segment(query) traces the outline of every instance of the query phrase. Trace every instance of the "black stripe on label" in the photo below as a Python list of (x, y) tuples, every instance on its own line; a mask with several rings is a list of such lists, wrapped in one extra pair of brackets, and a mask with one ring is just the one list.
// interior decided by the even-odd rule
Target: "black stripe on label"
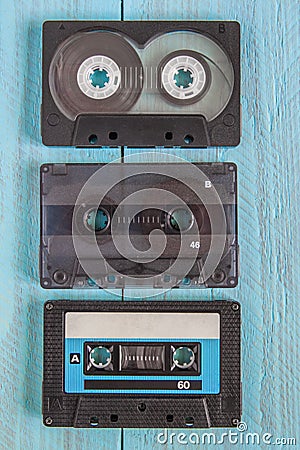
[(195, 381), (185, 380), (127, 380), (84, 380), (84, 390), (103, 390), (107, 389), (114, 390), (135, 390), (137, 389), (145, 391), (148, 390), (176, 390), (180, 391), (195, 390), (202, 390), (202, 381), (200, 380)]

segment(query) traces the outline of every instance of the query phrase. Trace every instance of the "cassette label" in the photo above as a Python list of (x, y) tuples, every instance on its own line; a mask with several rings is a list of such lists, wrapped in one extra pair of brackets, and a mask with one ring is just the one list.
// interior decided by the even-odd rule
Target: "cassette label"
[(43, 142), (47, 145), (104, 146), (174, 146), (201, 147), (221, 145), (237, 145), (240, 137), (240, 71), (239, 52), (240, 31), (238, 22), (158, 21), (63, 22), (49, 21), (43, 25), (43, 79), (42, 132)]
[(44, 356), (43, 407), (44, 421), (48, 426), (95, 427), (95, 416), (99, 427), (177, 427), (188, 426), (186, 418), (191, 416), (194, 427), (232, 426), (241, 415), (240, 368), (240, 308), (238, 303), (229, 301), (205, 302), (132, 302), (55, 301), (46, 303), (44, 319)]

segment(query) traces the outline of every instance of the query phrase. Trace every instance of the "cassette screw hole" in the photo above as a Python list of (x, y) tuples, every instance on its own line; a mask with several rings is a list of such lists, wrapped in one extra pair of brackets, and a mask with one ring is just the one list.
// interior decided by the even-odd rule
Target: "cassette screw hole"
[(110, 419), (111, 422), (117, 422), (118, 420), (118, 415), (116, 414), (111, 414)]
[(173, 361), (176, 367), (180, 368), (181, 369), (187, 369), (192, 366), (195, 360), (195, 355), (192, 349), (188, 347), (179, 347), (174, 351), (173, 356)]
[(173, 133), (169, 131), (170, 132), (166, 132), (165, 135), (165, 139), (168, 140), (172, 140), (173, 138)]
[(59, 116), (57, 114), (53, 113), (52, 113), (48, 115), (47, 119), (47, 123), (51, 126), (57, 126), (59, 124), (60, 120)]
[(65, 272), (61, 270), (58, 270), (54, 272), (53, 277), (54, 281), (58, 284), (63, 284), (67, 281), (68, 277), (66, 273)]
[(90, 420), (90, 425), (94, 427), (99, 425), (99, 421), (98, 417), (91, 417)]
[(145, 403), (141, 403), (138, 405), (138, 409), (140, 412), (144, 412), (146, 409), (146, 404)]
[(118, 137), (118, 133), (113, 131), (111, 132), (109, 132), (109, 139), (112, 140), (116, 140)]
[(47, 311), (51, 311), (53, 308), (54, 307), (52, 303), (47, 303), (46, 306), (45, 305)]
[(174, 418), (173, 419), (173, 415), (169, 414), (166, 416), (167, 423), (168, 422), (173, 422)]
[(105, 69), (101, 68), (97, 68), (93, 70), (93, 71), (90, 75), (90, 81), (93, 87), (101, 89), (105, 87), (109, 81), (109, 77), (108, 73)]
[(187, 417), (185, 420), (185, 425), (189, 427), (192, 427), (194, 424), (194, 418), (192, 417)]
[(184, 142), (187, 144), (191, 144), (192, 142), (193, 144), (194, 138), (193, 136), (188, 134), (188, 136), (187, 134), (184, 138)]
[(234, 125), (235, 121), (235, 117), (233, 115), (229, 114), (227, 114), (223, 119), (223, 121), (224, 125), (228, 127), (232, 127)]
[(177, 87), (182, 88), (180, 89), (185, 89), (191, 86), (193, 82), (193, 77), (192, 73), (189, 69), (185, 68), (180, 68), (182, 69), (177, 70), (174, 76), (174, 81)]
[(98, 139), (97, 135), (93, 134), (89, 136), (88, 140), (91, 145), (95, 145), (98, 141)]
[(45, 424), (47, 425), (51, 425), (53, 423), (53, 419), (49, 416), (45, 418)]

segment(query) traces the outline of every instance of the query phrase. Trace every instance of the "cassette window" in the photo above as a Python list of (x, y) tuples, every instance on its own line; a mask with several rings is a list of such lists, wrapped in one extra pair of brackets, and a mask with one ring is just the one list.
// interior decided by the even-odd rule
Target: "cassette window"
[(237, 188), (236, 167), (233, 163), (165, 164), (113, 164), (108, 165), (94, 164), (48, 164), (41, 167), (41, 285), (45, 288), (113, 288), (140, 287), (164, 289), (175, 287), (181, 288), (218, 287), (236, 287), (238, 280), (237, 203)]
[[(46, 303), (44, 321), (44, 356), (43, 411), (45, 424), (53, 426), (95, 427), (91, 418), (97, 417), (99, 427), (163, 427), (187, 427), (187, 417), (191, 417), (194, 427), (234, 426), (241, 417), (240, 366), (240, 307), (238, 303), (229, 301), (205, 302), (150, 302), (138, 302), (52, 301)], [(111, 415), (116, 415), (118, 420), (112, 424)], [(173, 417), (172, 423), (167, 424), (169, 415)]]
[(43, 79), (42, 132), (43, 142), (48, 145), (103, 146), (180, 146), (203, 147), (221, 145), (238, 145), (240, 136), (240, 111), (239, 24), (235, 22), (168, 22), (142, 21), (81, 22), (65, 22), (47, 21), (43, 27)]

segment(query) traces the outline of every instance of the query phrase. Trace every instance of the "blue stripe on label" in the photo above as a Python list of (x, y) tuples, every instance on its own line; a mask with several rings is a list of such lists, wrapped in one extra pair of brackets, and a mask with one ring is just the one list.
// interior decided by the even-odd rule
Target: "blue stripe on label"
[[(66, 393), (87, 393), (118, 394), (122, 393), (131, 394), (140, 394), (144, 392), (142, 389), (110, 390), (90, 390), (84, 389), (84, 381), (87, 380), (150, 380), (171, 380), (176, 382), (188, 380), (193, 381), (202, 381), (202, 390), (181, 389), (167, 390), (162, 388), (158, 390), (147, 390), (146, 394), (218, 394), (220, 391), (220, 339), (176, 339), (176, 342), (199, 342), (201, 345), (201, 374), (197, 376), (185, 375), (184, 371), (177, 376), (131, 376), (107, 375), (103, 376), (99, 375), (84, 375), (84, 342), (90, 341), (99, 342), (104, 342), (111, 341), (118, 342), (122, 341), (135, 342), (174, 342), (174, 340), (162, 339), (141, 340), (139, 339), (109, 339), (69, 338), (65, 338), (65, 369), (64, 374), (65, 376), (64, 385)], [(70, 364), (70, 355), (79, 354), (79, 364)]]

